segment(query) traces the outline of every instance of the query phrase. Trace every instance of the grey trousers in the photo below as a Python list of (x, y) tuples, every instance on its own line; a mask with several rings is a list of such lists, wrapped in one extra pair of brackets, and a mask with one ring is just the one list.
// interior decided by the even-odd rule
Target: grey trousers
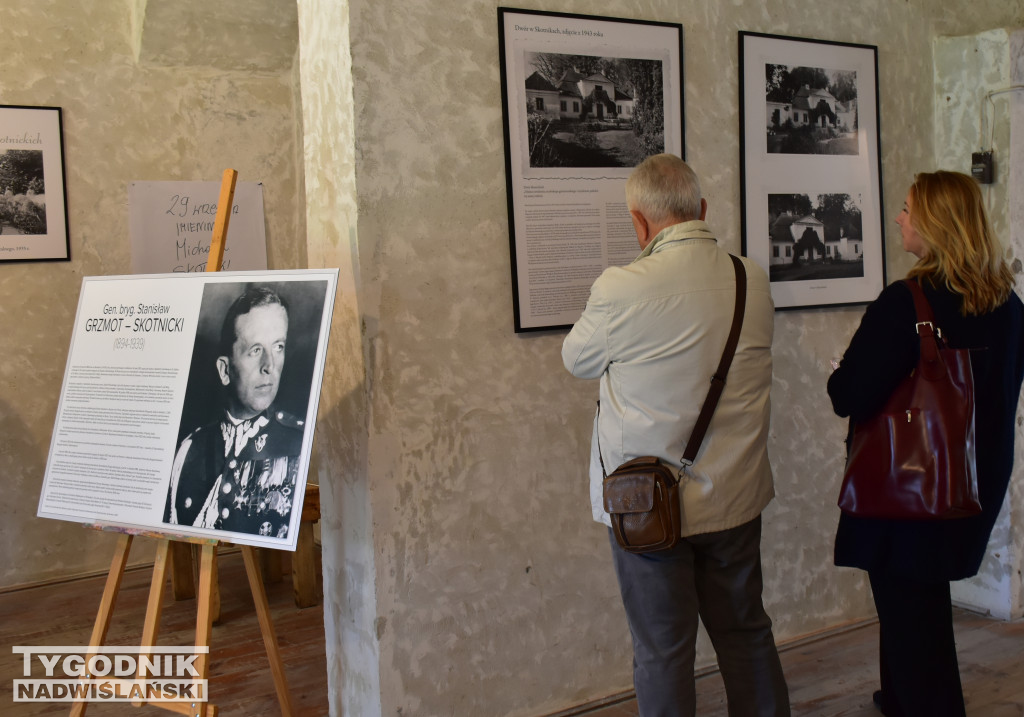
[(670, 550), (638, 555), (621, 550), (609, 529), (614, 565), (633, 641), (634, 653), (634, 682), (641, 717), (693, 717), (696, 707), (694, 676), (695, 650), (699, 615), (713, 643), (726, 691), (730, 717), (789, 717), (790, 711), (788, 692), (768, 616), (763, 607), (760, 551), (761, 517), (730, 530), (686, 537)]

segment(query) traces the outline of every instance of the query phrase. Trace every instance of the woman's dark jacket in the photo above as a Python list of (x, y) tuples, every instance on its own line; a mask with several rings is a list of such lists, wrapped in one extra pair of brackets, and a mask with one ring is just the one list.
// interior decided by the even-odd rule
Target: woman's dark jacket
[[(975, 423), (979, 495), (983, 510), (979, 516), (937, 521), (906, 521), (858, 518), (842, 513), (835, 544), (835, 564), (925, 581), (957, 580), (976, 575), (984, 556), (988, 539), (1006, 493), (1012, 467), (1016, 408), (1024, 371), (1024, 306), (1015, 294), (993, 312), (979, 316), (962, 316), (960, 294), (922, 282), (937, 325), (952, 348), (970, 348), (976, 396)], [(909, 374), (918, 361), (919, 341), (914, 328), (916, 319), (911, 292), (901, 281), (885, 288), (868, 308), (839, 366), (827, 383), (835, 413), (856, 422), (876, 413), (900, 381)]]

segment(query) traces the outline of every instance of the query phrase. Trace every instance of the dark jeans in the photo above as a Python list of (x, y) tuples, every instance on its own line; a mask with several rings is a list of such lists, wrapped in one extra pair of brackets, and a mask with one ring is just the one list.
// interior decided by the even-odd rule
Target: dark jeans
[(790, 715), (788, 692), (771, 630), (771, 621), (763, 608), (760, 551), (761, 517), (733, 529), (683, 538), (674, 549), (639, 555), (622, 551), (609, 529), (615, 569), (634, 645), (634, 683), (641, 717), (689, 717), (695, 715), (694, 661), (699, 615), (713, 643), (726, 690), (730, 717), (785, 717)]
[(883, 713), (888, 717), (964, 717), (965, 710), (954, 637), (949, 582), (927, 583), (868, 571), (879, 622), (880, 646), (879, 655)]

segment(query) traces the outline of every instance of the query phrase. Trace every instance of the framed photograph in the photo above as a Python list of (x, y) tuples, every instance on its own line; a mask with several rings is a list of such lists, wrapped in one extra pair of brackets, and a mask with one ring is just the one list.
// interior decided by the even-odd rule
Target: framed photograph
[(684, 157), (682, 26), (678, 24), (514, 9), (498, 7), (498, 16), (514, 322), (515, 332), (568, 328), (583, 312), (593, 280), (608, 266), (630, 263), (640, 251), (625, 201), (624, 186), (631, 170), (648, 156), (665, 152)]
[(0, 261), (70, 260), (66, 196), (61, 108), (0, 105)]
[(776, 309), (810, 308), (867, 303), (875, 299), (885, 285), (885, 274), (876, 46), (739, 32), (742, 238), (743, 253), (768, 271)]

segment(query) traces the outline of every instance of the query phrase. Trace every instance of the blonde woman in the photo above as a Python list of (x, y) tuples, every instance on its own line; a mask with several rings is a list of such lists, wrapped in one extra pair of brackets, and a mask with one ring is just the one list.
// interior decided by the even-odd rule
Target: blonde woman
[[(841, 516), (835, 543), (835, 564), (867, 570), (879, 619), (881, 689), (873, 695), (876, 707), (887, 717), (918, 715), (963, 717), (965, 710), (954, 640), (949, 582), (977, 574), (994, 523), (1005, 496), (1013, 462), (1014, 418), (1024, 372), (1024, 307), (1013, 291), (1014, 280), (988, 222), (979, 188), (971, 177), (951, 171), (917, 174), (898, 219), (904, 249), (919, 259), (907, 276), (920, 283), (949, 346), (970, 349), (975, 384), (977, 471), (982, 513), (975, 517), (938, 521), (899, 521)], [(827, 383), (835, 412), (854, 423), (872, 416), (917, 363), (919, 348), (912, 295), (901, 281), (888, 286), (868, 308), (840, 364)]]

